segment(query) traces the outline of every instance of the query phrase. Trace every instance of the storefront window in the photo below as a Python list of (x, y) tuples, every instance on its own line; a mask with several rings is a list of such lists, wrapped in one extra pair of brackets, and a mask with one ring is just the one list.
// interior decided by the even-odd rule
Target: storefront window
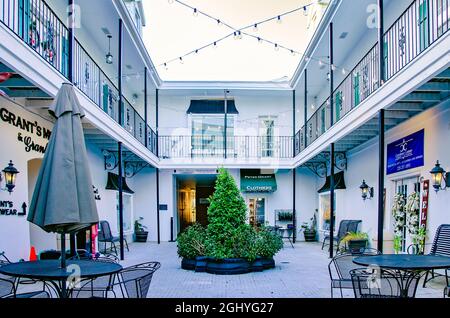
[[(133, 221), (132, 204), (132, 196), (129, 194), (124, 193), (123, 196), (123, 228), (125, 233), (133, 231), (132, 230)], [(117, 222), (118, 226), (120, 224), (119, 207), (119, 194), (117, 192), (116, 198)]]
[[(215, 156), (224, 154), (224, 129), (225, 131), (224, 123), (225, 119), (223, 114), (219, 115), (198, 115), (192, 116), (192, 155), (201, 157), (206, 156)], [(227, 119), (227, 153), (231, 155), (234, 148), (234, 116), (228, 114)]]

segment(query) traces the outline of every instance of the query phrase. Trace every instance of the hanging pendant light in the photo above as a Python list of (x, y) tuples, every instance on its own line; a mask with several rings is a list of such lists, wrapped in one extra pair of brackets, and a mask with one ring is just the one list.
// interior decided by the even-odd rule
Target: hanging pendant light
[(110, 35), (106, 36), (108, 37), (109, 45), (108, 53), (106, 55), (106, 63), (109, 64), (113, 64), (113, 55), (111, 53), (111, 40), (112, 36)]

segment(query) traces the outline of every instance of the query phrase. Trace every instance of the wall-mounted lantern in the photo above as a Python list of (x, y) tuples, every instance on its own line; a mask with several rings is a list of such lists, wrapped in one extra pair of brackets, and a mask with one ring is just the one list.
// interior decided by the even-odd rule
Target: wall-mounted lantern
[[(439, 161), (437, 161), (435, 167), (429, 172), (432, 176), (432, 183), (434, 190), (435, 188), (436, 193), (440, 190), (444, 190), (448, 187), (450, 187), (450, 173), (447, 173), (440, 165)], [(443, 181), (444, 182), (444, 186), (442, 186)]]
[(374, 194), (374, 189), (373, 187), (369, 187), (366, 183), (364, 179), (360, 188), (362, 193), (362, 197), (365, 202), (366, 199), (370, 199), (373, 198)]
[[(14, 166), (13, 162), (11, 160), (7, 167), (4, 168), (2, 172), (3, 172), (3, 176), (5, 180), (6, 192), (7, 190), (10, 194), (12, 193), (15, 186), (16, 181), (16, 177), (19, 172)], [(1, 180), (1, 175), (0, 178)]]

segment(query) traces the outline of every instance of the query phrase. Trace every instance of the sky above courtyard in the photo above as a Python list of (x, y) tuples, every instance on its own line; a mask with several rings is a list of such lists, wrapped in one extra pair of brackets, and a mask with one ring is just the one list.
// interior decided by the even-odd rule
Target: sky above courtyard
[[(193, 10), (170, 0), (143, 0), (147, 23), (143, 35), (144, 41), (161, 78), (167, 81), (265, 81), (282, 82), (291, 78), (302, 56), (283, 49), (276, 50), (275, 45), (263, 42), (259, 43), (257, 39), (245, 35), (238, 41), (232, 36), (217, 43), (217, 47), (209, 47), (189, 56), (184, 57), (181, 63), (179, 57), (229, 35), (233, 30), (199, 14), (195, 16)], [(183, 0), (183, 2), (218, 19), (238, 29), (311, 3), (314, 0)], [(252, 27), (244, 31), (273, 42), (298, 52), (304, 52), (308, 44), (308, 35), (312, 31), (307, 29), (308, 16), (301, 10), (281, 18), (281, 24), (276, 20), (258, 26), (257, 31)], [(176, 60), (167, 64), (167, 68), (161, 65), (174, 59)]]

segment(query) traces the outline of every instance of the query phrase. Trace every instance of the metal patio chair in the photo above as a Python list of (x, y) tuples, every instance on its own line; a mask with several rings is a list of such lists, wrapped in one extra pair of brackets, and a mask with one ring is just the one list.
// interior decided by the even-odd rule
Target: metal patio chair
[[(108, 298), (110, 295), (114, 298), (116, 298), (116, 293), (114, 289), (117, 279), (117, 273), (112, 275), (104, 276), (93, 279), (88, 279), (80, 281), (80, 287), (72, 289), (71, 294), (71, 298)], [(118, 263), (119, 259), (114, 255), (110, 254), (105, 256), (98, 255), (94, 255), (89, 259), (92, 261), (103, 262)]]
[(148, 262), (142, 264), (131, 266), (124, 269), (119, 273), (119, 284), (122, 294), (123, 298), (146, 298), (149, 290), (153, 275), (162, 265), (158, 262)]
[[(107, 249), (107, 243), (110, 243), (110, 250), (115, 252), (114, 253), (118, 256), (117, 250), (116, 243), (120, 242), (120, 238), (118, 237), (113, 236), (111, 230), (109, 223), (110, 222), (104, 221), (100, 221), (99, 223), (98, 242), (100, 243), (104, 243), (104, 248), (103, 252), (106, 253)], [(124, 238), (124, 242), (127, 249), (128, 252), (129, 250), (128, 243), (125, 237)]]
[[(419, 274), (411, 276), (408, 280), (407, 286), (404, 286), (405, 282), (398, 274), (385, 270), (379, 269), (378, 271), (370, 270), (366, 268), (359, 268), (350, 271), (355, 298), (415, 298), (416, 293), (420, 278)], [(402, 295), (404, 289), (406, 289), (408, 295)]]
[[(450, 257), (450, 224), (443, 224), (438, 227), (435, 235), (429, 255), (436, 255)], [(445, 277), (446, 281), (446, 286), (450, 286), (448, 272), (449, 271), (445, 270), (444, 274), (439, 273), (433, 270), (427, 272), (424, 278), (423, 287), (425, 288), (427, 283), (431, 280), (437, 277), (441, 276)], [(431, 275), (431, 278), (428, 276)]]
[[(341, 240), (350, 232), (357, 232), (359, 226), (362, 221), (360, 220), (342, 220), (339, 225), (337, 236), (333, 237), (333, 240), (336, 244), (336, 251), (340, 250), (339, 249)], [(330, 235), (327, 233), (325, 233), (322, 245), (322, 250), (326, 245), (330, 245)]]
[(361, 267), (353, 262), (353, 258), (359, 256), (371, 256), (380, 255), (380, 252), (374, 249), (366, 249), (361, 251), (358, 253), (342, 253), (338, 254), (332, 259), (328, 265), (328, 269), (330, 277), (331, 285), (331, 298), (335, 297), (334, 296), (333, 289), (339, 289), (340, 291), (341, 298), (343, 298), (343, 289), (353, 289), (352, 279), (350, 273), (351, 270)]

